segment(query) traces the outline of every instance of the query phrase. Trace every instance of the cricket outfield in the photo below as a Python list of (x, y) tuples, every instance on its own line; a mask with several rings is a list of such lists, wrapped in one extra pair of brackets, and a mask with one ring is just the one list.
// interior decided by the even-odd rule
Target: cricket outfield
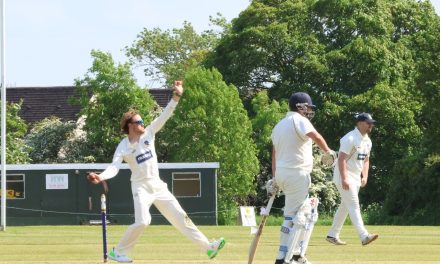
[[(440, 263), (440, 226), (368, 226), (368, 231), (380, 234), (378, 240), (367, 246), (362, 247), (352, 225), (345, 225), (340, 237), (349, 243), (345, 246), (335, 246), (326, 242), (324, 238), (329, 226), (316, 226), (309, 245), (308, 258), (314, 264), (346, 264), (350, 263), (363, 264), (403, 264), (416, 263), (429, 264)], [(51, 264), (58, 263), (69, 264), (102, 263), (102, 233), (101, 226), (20, 226), (15, 227), (7, 227), (6, 231), (0, 233), (0, 263), (21, 263), (31, 264), (46, 263)], [(199, 227), (210, 239), (224, 236), (227, 242), (225, 247), (214, 260), (208, 260), (206, 254), (199, 249), (171, 226), (153, 226), (147, 228), (130, 256), (134, 259), (134, 263), (143, 264), (163, 264), (167, 263), (184, 264), (206, 263), (217, 264), (246, 264), (248, 251), (252, 238), (250, 234), (250, 228), (238, 226), (203, 226)], [(255, 264), (273, 263), (278, 245), (279, 226), (267, 226), (264, 230), (255, 258)], [(117, 243), (128, 226), (110, 225), (106, 228), (109, 250)]]

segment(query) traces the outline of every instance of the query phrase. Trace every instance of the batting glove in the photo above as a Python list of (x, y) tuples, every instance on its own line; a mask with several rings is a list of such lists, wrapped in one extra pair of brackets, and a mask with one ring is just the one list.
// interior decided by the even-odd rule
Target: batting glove
[(322, 155), (321, 159), (321, 163), (326, 167), (333, 167), (336, 165), (337, 159), (338, 157), (336, 152), (332, 150), (330, 150), (328, 151)]
[(279, 191), (279, 187), (276, 182), (275, 179), (269, 179), (271, 180), (267, 181), (266, 186), (266, 190), (269, 195), (276, 195)]

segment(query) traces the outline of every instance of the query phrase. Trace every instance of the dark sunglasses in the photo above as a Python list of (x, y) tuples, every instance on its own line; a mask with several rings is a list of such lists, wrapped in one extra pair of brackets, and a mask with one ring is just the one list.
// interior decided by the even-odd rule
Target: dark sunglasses
[(140, 120), (129, 122), (132, 123), (139, 125), (144, 125), (144, 121), (142, 119)]

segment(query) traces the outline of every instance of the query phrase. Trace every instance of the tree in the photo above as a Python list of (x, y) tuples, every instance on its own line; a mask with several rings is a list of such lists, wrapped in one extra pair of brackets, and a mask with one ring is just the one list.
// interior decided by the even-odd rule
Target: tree
[(270, 90), (270, 97), (278, 99), (285, 98), (295, 90), (304, 90), (320, 101), (326, 92), (336, 91), (351, 95), (366, 91), (370, 87), (384, 80), (393, 81), (414, 76), (414, 63), (411, 56), (411, 49), (408, 36), (430, 28), (432, 24), (437, 18), (432, 6), (427, 2), (382, 0), (376, 1), (298, 1), (288, 0), (280, 1), (254, 0), (250, 6), (233, 21), (231, 31), (223, 37), (209, 59), (210, 65), (218, 68), (228, 83), (232, 83), (245, 90), (266, 88)]
[(220, 162), (220, 168), (218, 174), (218, 205), (220, 222), (225, 223), (235, 220), (237, 214), (236, 205), (245, 203), (247, 196), (254, 193), (254, 185), (253, 180), (258, 171), (258, 161), (256, 157), (256, 147), (252, 140), (252, 131), (251, 124), (235, 87), (226, 85), (218, 71), (196, 68), (187, 72), (184, 80), (185, 92), (173, 116), (166, 124), (163, 130), (158, 136), (160, 159), (166, 156), (169, 162)]
[(340, 195), (335, 185), (332, 181), (333, 177), (333, 168), (325, 168), (321, 163), (322, 152), (320, 151), (318, 146), (314, 143), (314, 162), (313, 169), (311, 173), (311, 179), (312, 183), (310, 189), (310, 197), (319, 197), (319, 211), (324, 213), (333, 215), (333, 212), (337, 209), (336, 207), (340, 201)]
[[(86, 133), (87, 141), (93, 148), (90, 152), (94, 154), (96, 162), (110, 162), (116, 147), (123, 136), (120, 129), (119, 124), (122, 114), (132, 108), (138, 110), (142, 115), (146, 123), (151, 122), (155, 113), (158, 111), (157, 106), (146, 89), (138, 88), (129, 63), (115, 65), (111, 55), (100, 51), (92, 51), (93, 65), (88, 71), (82, 79), (76, 79), (75, 83), (79, 98), (73, 101), (81, 106), (80, 115), (85, 116), (85, 124), (83, 129)], [(90, 99), (90, 94), (94, 96)]]
[(433, 155), (426, 158), (417, 154), (416, 156), (410, 157), (398, 162), (398, 166), (395, 166), (395, 171), (392, 175), (400, 175), (401, 177), (393, 177), (391, 186), (383, 207), (382, 215), (373, 220), (376, 222), (390, 224), (413, 225), (440, 225), (440, 210), (437, 209), (440, 202), (440, 155)]
[[(317, 128), (329, 142), (330, 147), (336, 148), (340, 137), (352, 129), (354, 122), (353, 117), (356, 112), (370, 112), (379, 122), (373, 137), (373, 150), (371, 176), (367, 202), (383, 202), (396, 161), (423, 151), (419, 146), (423, 138), (424, 124), (421, 115), (425, 100), (423, 94), (429, 94), (432, 101), (439, 88), (436, 75), (438, 54), (436, 50), (438, 45), (439, 18), (428, 1), (400, 0), (396, 1), (386, 0), (369, 1), (363, 0), (343, 1), (254, 0), (249, 7), (233, 20), (230, 32), (224, 36), (208, 59), (209, 65), (218, 68), (227, 83), (231, 83), (240, 88), (242, 99), (260, 89), (267, 89), (270, 99), (280, 100), (289, 97), (292, 92), (304, 91), (309, 93), (318, 107), (315, 123)], [(433, 106), (438, 102), (434, 99), (424, 119), (439, 124), (430, 118)]]
[(413, 52), (413, 56), (418, 58), (416, 66), (417, 70), (416, 84), (420, 89), (422, 97), (423, 107), (421, 110), (420, 123), (422, 123), (426, 132), (423, 143), (427, 150), (427, 155), (436, 155), (440, 154), (440, 144), (436, 135), (440, 134), (440, 120), (438, 117), (440, 114), (440, 110), (438, 106), (440, 105), (440, 65), (437, 63), (440, 59), (440, 45), (438, 40), (440, 39), (440, 18), (432, 21), (433, 26), (427, 30), (421, 32), (414, 37), (413, 45), (417, 48)]
[[(438, 18), (433, 19), (429, 16), (418, 16), (415, 21), (425, 21), (425, 25), (431, 25), (423, 30), (417, 28), (412, 30), (410, 35), (405, 36), (412, 47), (413, 58), (417, 58), (415, 66), (417, 74), (415, 78), (417, 90), (421, 92), (420, 96), (423, 104), (418, 113), (420, 113), (418, 120), (425, 132), (423, 139), (415, 145), (420, 149), (417, 153), (398, 162), (394, 169), (389, 190), (382, 211), (382, 215), (378, 217), (377, 222), (399, 224), (439, 225), (440, 209), (438, 211), (440, 183), (440, 146), (437, 136), (440, 132), (439, 110), (440, 98), (440, 69), (438, 63), (440, 56), (440, 22)], [(402, 18), (400, 23), (412, 29), (416, 25)]]
[(9, 164), (24, 164), (29, 162), (30, 160), (28, 153), (28, 148), (24, 142), (24, 137), (27, 131), (27, 125), (23, 119), (19, 115), (21, 108), (22, 102), (16, 103), (11, 103), (7, 102), (6, 105), (6, 151), (6, 162)]
[(199, 35), (189, 22), (184, 22), (183, 27), (170, 30), (163, 30), (156, 28), (150, 30), (146, 28), (140, 33), (134, 42), (131, 47), (126, 47), (126, 54), (137, 67), (144, 68), (145, 75), (156, 81), (171, 84), (174, 80), (178, 80), (183, 78), (187, 70), (196, 66), (200, 66), (209, 52), (213, 49), (223, 32), (228, 30), (228, 23), (219, 13), (217, 18), (209, 17), (212, 24), (221, 28), (220, 33), (212, 29), (204, 31)]
[(32, 128), (25, 138), (26, 145), (30, 147), (29, 155), (32, 160), (32, 163), (80, 163), (93, 162), (95, 161), (93, 149), (94, 149), (87, 141), (87, 139), (84, 133), (78, 133), (82, 128), (77, 127), (77, 123), (72, 121), (64, 121), (57, 117), (53, 116), (44, 119), (33, 124)]
[(261, 91), (255, 95), (255, 96), (252, 100), (252, 107), (251, 118), (253, 134), (253, 139), (257, 148), (257, 156), (260, 163), (260, 169), (258, 174), (254, 179), (257, 189), (257, 194), (254, 204), (258, 206), (264, 204), (267, 196), (265, 188), (265, 183), (272, 178), (272, 144), (271, 135), (273, 127), (284, 117), (288, 109), (286, 102), (279, 103), (275, 100), (271, 101), (268, 96), (267, 91)]
[(241, 15), (233, 21), (230, 33), (224, 36), (208, 60), (210, 66), (216, 67), (224, 76), (226, 82), (235, 84), (241, 91), (241, 95), (245, 96), (254, 89), (269, 88), (271, 98), (278, 99), (287, 98), (293, 91), (292, 83), (299, 90), (306, 90), (310, 91), (324, 86), (327, 81), (325, 62), (322, 57), (325, 46), (320, 43), (315, 35), (311, 33), (309, 24), (313, 22), (309, 16), (312, 1), (272, 1), (254, 0), (248, 8), (239, 14)]
[(60, 150), (65, 143), (76, 126), (74, 122), (64, 122), (56, 117), (49, 117), (35, 123), (30, 131), (26, 136), (26, 143), (31, 149), (29, 155), (33, 163), (54, 163), (58, 162), (58, 154)]

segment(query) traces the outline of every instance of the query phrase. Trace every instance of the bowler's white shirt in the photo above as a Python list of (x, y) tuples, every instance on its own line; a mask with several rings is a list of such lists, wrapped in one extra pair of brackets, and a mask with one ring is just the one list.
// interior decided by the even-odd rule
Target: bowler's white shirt
[(132, 144), (129, 141), (128, 137), (124, 138), (119, 144), (115, 152), (111, 165), (104, 170), (100, 175), (101, 179), (106, 180), (115, 176), (118, 172), (121, 164), (124, 161), (128, 163), (132, 173), (131, 178), (131, 182), (138, 182), (146, 179), (157, 178), (159, 177), (159, 173), (157, 157), (155, 150), (155, 134), (162, 128), (165, 123), (171, 116), (178, 102), (171, 100), (161, 114), (150, 125), (145, 128), (145, 132), (140, 137), (139, 142)]
[[(340, 147), (339, 152), (342, 152), (348, 155), (348, 159), (346, 162), (347, 173), (348, 179), (351, 184), (361, 185), (361, 173), (363, 169), (364, 165), (365, 159), (369, 157), (372, 146), (372, 142), (367, 133), (363, 136), (357, 128), (346, 134), (340, 141)], [(341, 184), (341, 180), (339, 168), (337, 163), (334, 169), (334, 175), (333, 179), (336, 184)]]
[(271, 138), (275, 149), (276, 161), (276, 168), (301, 168), (311, 173), (313, 166), (313, 161), (312, 140), (305, 134), (316, 131), (310, 120), (298, 113), (297, 112), (289, 111), (286, 115), (273, 129)]

